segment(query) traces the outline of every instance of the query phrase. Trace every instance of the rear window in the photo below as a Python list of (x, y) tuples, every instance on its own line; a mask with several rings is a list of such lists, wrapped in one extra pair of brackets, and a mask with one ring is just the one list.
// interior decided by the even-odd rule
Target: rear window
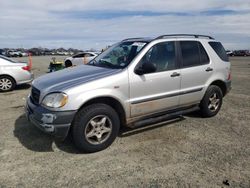
[(217, 54), (221, 59), (221, 60), (225, 61), (229, 61), (228, 56), (226, 53), (225, 49), (224, 48), (220, 42), (209, 42), (210, 45)]

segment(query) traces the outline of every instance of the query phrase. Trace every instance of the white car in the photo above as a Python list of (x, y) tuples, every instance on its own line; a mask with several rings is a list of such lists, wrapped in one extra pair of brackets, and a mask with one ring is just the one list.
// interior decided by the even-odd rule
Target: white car
[(27, 57), (29, 54), (26, 52), (22, 52), (20, 53), (22, 57)]
[(22, 55), (20, 51), (10, 50), (7, 52), (7, 55), (10, 57), (22, 57)]
[(73, 66), (82, 65), (87, 63), (93, 59), (101, 53), (98, 52), (84, 52), (71, 56), (73, 57), (69, 57), (65, 59), (65, 67), (69, 67)]
[(16, 85), (18, 85), (28, 83), (32, 81), (33, 79), (33, 74), (30, 70), (31, 68), (29, 64), (27, 63), (23, 63), (15, 61), (4, 56), (1, 56), (0, 54), (0, 91), (9, 91), (14, 89)]

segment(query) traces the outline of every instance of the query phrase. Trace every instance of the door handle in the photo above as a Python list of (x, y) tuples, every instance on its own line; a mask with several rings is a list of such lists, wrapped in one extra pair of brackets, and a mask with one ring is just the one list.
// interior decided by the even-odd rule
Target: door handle
[(180, 73), (175, 72), (171, 74), (171, 77), (176, 77), (180, 76)]
[(207, 72), (213, 71), (213, 68), (209, 67), (206, 69), (206, 73)]

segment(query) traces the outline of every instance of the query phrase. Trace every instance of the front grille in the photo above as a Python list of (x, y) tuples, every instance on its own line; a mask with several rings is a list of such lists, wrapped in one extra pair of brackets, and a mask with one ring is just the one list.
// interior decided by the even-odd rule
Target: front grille
[(31, 99), (34, 104), (39, 104), (40, 92), (39, 90), (34, 87), (32, 87), (31, 94)]

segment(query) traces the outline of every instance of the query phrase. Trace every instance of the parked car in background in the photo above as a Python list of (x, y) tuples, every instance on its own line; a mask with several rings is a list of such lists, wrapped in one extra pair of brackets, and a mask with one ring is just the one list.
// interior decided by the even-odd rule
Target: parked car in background
[(2, 49), (0, 49), (0, 55), (5, 55), (5, 51)]
[(236, 50), (233, 52), (233, 56), (250, 56), (250, 54), (249, 50)]
[(82, 52), (67, 58), (65, 60), (65, 67), (69, 67), (74, 66), (86, 64), (100, 54), (100, 52)]
[(226, 54), (229, 56), (233, 56), (233, 51), (229, 50), (226, 50)]
[(18, 85), (28, 83), (32, 81), (33, 79), (33, 74), (30, 69), (32, 69), (31, 68), (28, 63), (24, 63), (18, 62), (4, 56), (0, 55), (0, 91), (9, 91), (14, 89), (16, 85)]
[(28, 55), (28, 53), (26, 52), (20, 52), (22, 58), (23, 57), (27, 57)]
[(22, 57), (22, 55), (20, 51), (12, 50), (8, 50), (7, 52), (7, 56), (10, 57)]

